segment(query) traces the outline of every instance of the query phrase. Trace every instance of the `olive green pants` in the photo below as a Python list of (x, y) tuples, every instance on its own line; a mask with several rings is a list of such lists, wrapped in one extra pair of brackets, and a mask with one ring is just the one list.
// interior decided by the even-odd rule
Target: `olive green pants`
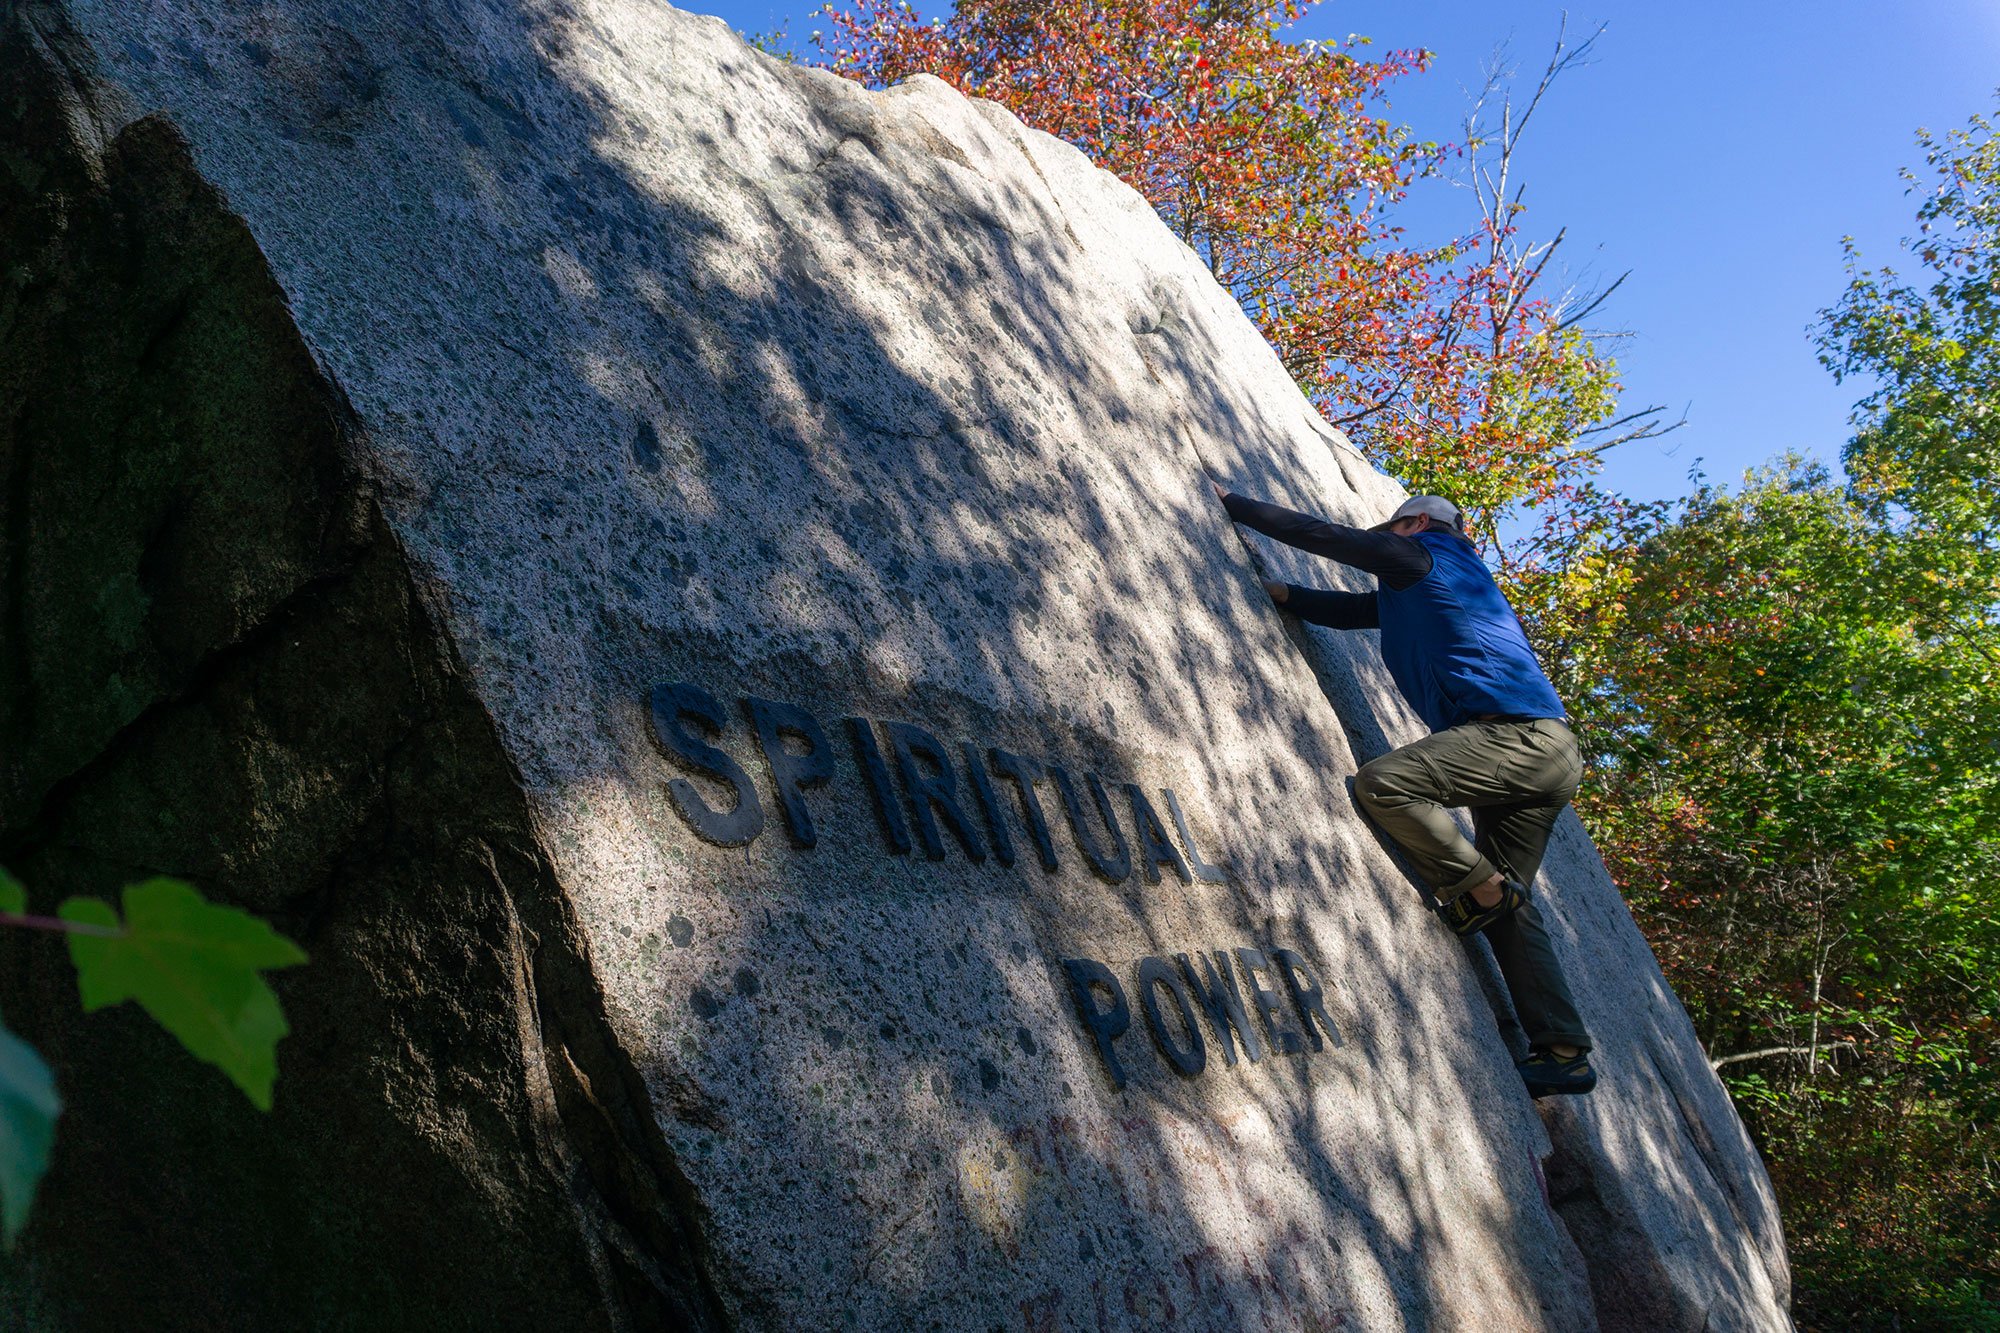
[[(1441, 731), (1369, 762), (1356, 775), (1356, 792), (1365, 810), (1409, 856), (1420, 874), (1447, 902), (1497, 873), (1527, 887), (1541, 864), (1555, 820), (1574, 795), (1582, 773), (1581, 759), (1571, 731), (1557, 719), (1472, 723)], [(1530, 1044), (1592, 1046), (1534, 900), (1488, 928), (1486, 933)], [(1476, 836), (1468, 840), (1446, 807), (1470, 808)]]

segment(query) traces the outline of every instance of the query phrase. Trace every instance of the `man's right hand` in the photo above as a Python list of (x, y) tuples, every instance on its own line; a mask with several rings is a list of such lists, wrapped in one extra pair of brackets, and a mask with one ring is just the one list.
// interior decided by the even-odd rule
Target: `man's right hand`
[(1282, 605), (1287, 602), (1289, 595), (1289, 588), (1286, 584), (1269, 580), (1260, 580), (1265, 591), (1277, 605)]

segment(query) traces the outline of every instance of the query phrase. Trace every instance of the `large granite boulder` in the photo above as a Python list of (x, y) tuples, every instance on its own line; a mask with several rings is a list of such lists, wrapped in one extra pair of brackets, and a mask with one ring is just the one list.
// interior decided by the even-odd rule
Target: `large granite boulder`
[(269, 917), (314, 957), (276, 981), (294, 1025), (268, 1117), (129, 1009), (80, 1015), (59, 949), (0, 939), (0, 1010), (50, 1056), (69, 1108), (36, 1218), (0, 1271), (0, 1327), (400, 1327), (1786, 1329), (1781, 1229), (1758, 1157), (1580, 827), (1566, 815), (1542, 878), (1605, 1079), (1589, 1099), (1531, 1104), (1512, 1069), (1516, 1031), (1483, 953), (1448, 934), (1351, 803), (1356, 764), (1416, 734), (1368, 639), (1309, 632), (1273, 613), (1254, 576), (1336, 577), (1282, 550), (1240, 542), (1202, 476), (1350, 520), (1374, 520), (1400, 493), (1313, 412), (1231, 300), (1134, 194), (1063, 145), (928, 78), (879, 94), (751, 52), (718, 22), (635, 0), (225, 0), (215, 5), (32, 0), (7, 6), (0, 47), (0, 858), (47, 900), (165, 871)]

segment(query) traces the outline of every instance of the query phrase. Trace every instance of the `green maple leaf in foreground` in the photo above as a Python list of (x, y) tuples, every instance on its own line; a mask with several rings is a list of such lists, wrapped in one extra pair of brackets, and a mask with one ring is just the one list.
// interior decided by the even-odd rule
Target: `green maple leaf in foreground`
[(133, 999), (198, 1058), (220, 1067), (260, 1110), (269, 1110), (276, 1073), (276, 1044), (289, 1030), (278, 1001), (258, 971), (304, 963), (306, 954), (253, 915), (206, 902), (190, 885), (176, 879), (156, 878), (126, 887), (123, 893), (124, 922), (105, 901), (74, 897), (63, 904), (58, 915), (74, 924), (112, 928), (117, 934), (70, 934), (67, 939), (86, 1013)]
[[(48, 1067), (26, 1043), (0, 1025), (0, 1244), (10, 1245), (26, 1219), (37, 1184), (46, 1169), (56, 1120), (62, 1108)], [(25, 891), (6, 871), (0, 869), (0, 913), (18, 915), (25, 913)]]

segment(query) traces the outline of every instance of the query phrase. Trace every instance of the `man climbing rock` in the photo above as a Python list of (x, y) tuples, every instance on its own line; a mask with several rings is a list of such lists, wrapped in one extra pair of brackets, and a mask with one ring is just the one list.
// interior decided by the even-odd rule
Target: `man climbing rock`
[[(1375, 575), (1375, 593), (1345, 593), (1266, 581), (1266, 590), (1277, 604), (1309, 622), (1339, 629), (1380, 628), (1382, 656), (1398, 688), (1433, 734), (1366, 763), (1355, 776), (1356, 793), (1367, 812), (1405, 852), (1441, 900), (1440, 915), (1457, 934), (1486, 933), (1530, 1042), (1530, 1054), (1517, 1065), (1532, 1095), (1590, 1092), (1597, 1078), (1587, 1059), (1592, 1046), (1528, 887), (1540, 866), (1554, 822), (1576, 791), (1583, 767), (1561, 703), (1534, 655), (1518, 620), (1464, 531), (1459, 509), (1439, 496), (1412, 496), (1384, 523), (1363, 531), (1216, 489), (1232, 519), (1291, 546)], [(1470, 807), (1477, 836), (1467, 840), (1446, 807)]]

